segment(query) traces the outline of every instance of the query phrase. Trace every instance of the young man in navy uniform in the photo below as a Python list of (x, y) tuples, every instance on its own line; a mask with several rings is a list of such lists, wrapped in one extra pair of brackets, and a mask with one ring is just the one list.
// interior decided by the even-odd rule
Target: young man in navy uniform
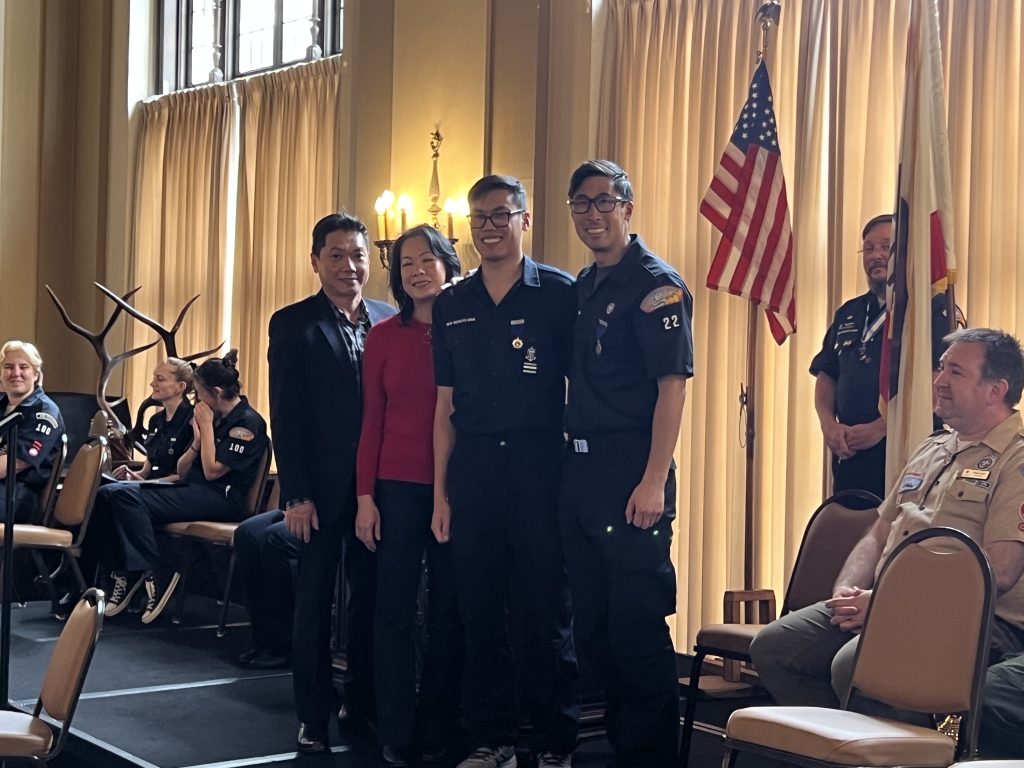
[[(391, 305), (361, 297), (369, 269), (369, 242), (366, 228), (359, 219), (344, 212), (323, 217), (313, 228), (311, 265), (323, 288), (319, 293), (277, 311), (270, 320), (268, 353), (272, 436), (287, 530), (303, 542), (300, 557), (292, 648), (294, 686), (299, 723), (297, 749), (307, 753), (328, 751), (327, 724), (335, 702), (330, 646), (331, 612), (337, 569), (344, 540), (353, 540), (356, 503), (354, 480), (356, 447), (361, 426), (361, 363), (364, 341), (370, 326), (397, 312)], [(361, 545), (348, 549), (347, 570), (351, 595), (348, 607), (347, 659), (351, 678), (346, 687), (346, 704), (359, 718), (373, 717), (372, 635), (375, 589), (373, 556)]]
[(466, 645), (463, 705), (476, 749), (458, 768), (515, 768), (514, 740), (518, 718), (516, 669), (506, 630), (506, 613), (523, 641), (524, 656), (518, 665), (533, 732), (532, 747), (541, 768), (568, 767), (577, 736), (579, 713), (576, 691), (576, 660), (571, 631), (571, 610), (558, 532), (557, 507), (565, 384), (574, 308), (573, 280), (564, 273), (526, 257), (521, 240), (530, 223), (524, 186), (511, 176), (486, 176), (469, 190), (471, 236), (481, 257), (481, 268), (437, 297), (433, 313), (434, 368), (438, 394), (434, 433), (435, 509), (432, 527), (439, 542), (452, 541), (460, 612), (464, 624)]
[(568, 435), (561, 488), (560, 523), (575, 613), (574, 628), (582, 666), (596, 674), (606, 692), (606, 728), (618, 768), (674, 765), (677, 750), (678, 694), (675, 654), (665, 617), (675, 612), (676, 579), (670, 553), (676, 494), (673, 454), (681, 422), (687, 380), (693, 373), (691, 294), (676, 271), (649, 251), (640, 238), (629, 233), (633, 193), (626, 172), (608, 160), (591, 160), (578, 167), (571, 176), (568, 202), (578, 237), (590, 249), (595, 262), (581, 272), (576, 283), (578, 304), (566, 419)]
[[(822, 350), (811, 360), (810, 371), (815, 377), (815, 407), (826, 444), (832, 454), (833, 492), (855, 489), (867, 490), (882, 499), (885, 495), (885, 478), (886, 424), (878, 409), (881, 354), (884, 334), (887, 269), (894, 222), (890, 213), (873, 217), (863, 228), (861, 253), (869, 291), (845, 303), (837, 311), (823, 341)], [(932, 370), (937, 369), (940, 358), (946, 347), (942, 340), (950, 329), (944, 295), (939, 294), (932, 299)]]

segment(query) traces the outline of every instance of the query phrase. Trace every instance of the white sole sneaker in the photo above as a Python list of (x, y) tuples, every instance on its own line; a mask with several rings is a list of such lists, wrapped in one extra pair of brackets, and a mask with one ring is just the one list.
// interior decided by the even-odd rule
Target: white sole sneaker
[(113, 617), (124, 611), (130, 604), (135, 594), (144, 583), (145, 575), (143, 574), (137, 579), (132, 587), (127, 592), (123, 599), (115, 604), (109, 602), (105, 603), (104, 612), (104, 617)]
[(176, 588), (180, 579), (180, 573), (174, 572), (168, 582), (156, 605), (150, 610), (145, 611), (141, 618), (142, 624), (148, 624), (156, 620), (161, 614), (166, 607)]

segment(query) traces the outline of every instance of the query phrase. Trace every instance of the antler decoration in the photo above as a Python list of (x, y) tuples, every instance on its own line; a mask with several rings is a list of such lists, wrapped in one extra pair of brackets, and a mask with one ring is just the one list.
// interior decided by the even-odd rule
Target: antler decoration
[(187, 361), (191, 361), (211, 354), (223, 346), (224, 341), (209, 350), (189, 355), (178, 355), (175, 336), (181, 325), (187, 312), (200, 296), (198, 294), (190, 299), (181, 310), (173, 326), (169, 329), (132, 306), (126, 300), (131, 294), (121, 297), (102, 284), (93, 283), (100, 290), (131, 316), (154, 330), (160, 337), (164, 344), (167, 357), (175, 357)]
[[(206, 356), (223, 346), (223, 342), (209, 350), (189, 355), (177, 354), (176, 335), (187, 312), (198, 299), (199, 294), (190, 299), (181, 310), (173, 326), (168, 329), (131, 305), (128, 300), (140, 290), (141, 285), (120, 296), (98, 282), (93, 284), (115, 303), (115, 308), (102, 330), (94, 334), (72, 320), (67, 311), (50, 287), (46, 285), (46, 289), (57, 308), (66, 326), (75, 333), (88, 340), (99, 358), (102, 367), (96, 390), (97, 403), (106, 415), (110, 426), (111, 447), (118, 459), (129, 459), (131, 453), (127, 427), (122, 423), (112, 408), (126, 399), (122, 397), (112, 402), (107, 401), (106, 388), (115, 367), (125, 360), (149, 349), (162, 341), (169, 357), (178, 357), (188, 362)], [(106, 347), (106, 337), (123, 311), (154, 330), (158, 334), (159, 339), (111, 357)], [(151, 398), (147, 398), (140, 406), (137, 412), (138, 427), (145, 409), (158, 403)]]
[[(67, 311), (50, 287), (46, 285), (46, 289), (57, 308), (66, 326), (74, 332), (88, 340), (99, 358), (102, 366), (96, 389), (97, 402), (108, 418), (110, 424), (122, 435), (127, 432), (127, 428), (116, 415), (112, 406), (123, 401), (124, 396), (113, 403), (108, 402), (106, 396), (106, 388), (114, 368), (124, 360), (140, 353), (154, 346), (156, 341), (116, 355), (112, 357), (106, 349), (106, 338), (123, 309), (121, 304), (116, 307), (101, 331), (93, 333), (71, 320)], [(136, 287), (118, 299), (124, 302), (141, 289)]]
[[(188, 355), (181, 355), (177, 353), (176, 334), (181, 326), (187, 312), (200, 296), (198, 294), (190, 299), (180, 311), (172, 327), (168, 329), (157, 321), (143, 313), (125, 300), (131, 296), (121, 297), (102, 284), (94, 283), (98, 288), (128, 314), (154, 330), (163, 342), (168, 357), (176, 357), (188, 362), (211, 354), (223, 346), (224, 342), (206, 351)], [(136, 426), (132, 436), (137, 440), (142, 433), (142, 417), (147, 409), (159, 403), (149, 396), (139, 404), (136, 414)]]

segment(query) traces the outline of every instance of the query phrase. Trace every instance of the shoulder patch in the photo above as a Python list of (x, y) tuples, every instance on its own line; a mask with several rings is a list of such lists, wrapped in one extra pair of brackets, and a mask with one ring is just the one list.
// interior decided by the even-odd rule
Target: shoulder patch
[(229, 432), (229, 436), (232, 438), (239, 439), (245, 441), (250, 441), (254, 439), (255, 435), (252, 431), (244, 427), (233, 427)]
[(53, 428), (57, 428), (59, 425), (56, 418), (50, 414), (45, 412), (40, 411), (35, 414), (35, 418), (39, 421), (48, 422)]
[(650, 313), (673, 304), (681, 303), (683, 298), (683, 292), (682, 288), (675, 286), (662, 286), (650, 292), (642, 301), (640, 307), (643, 312)]

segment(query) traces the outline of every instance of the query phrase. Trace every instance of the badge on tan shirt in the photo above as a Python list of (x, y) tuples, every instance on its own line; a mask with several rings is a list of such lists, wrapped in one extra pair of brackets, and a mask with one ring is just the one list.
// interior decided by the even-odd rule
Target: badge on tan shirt
[(980, 480), (987, 480), (991, 474), (989, 470), (967, 469), (962, 469), (960, 476), (965, 479)]

